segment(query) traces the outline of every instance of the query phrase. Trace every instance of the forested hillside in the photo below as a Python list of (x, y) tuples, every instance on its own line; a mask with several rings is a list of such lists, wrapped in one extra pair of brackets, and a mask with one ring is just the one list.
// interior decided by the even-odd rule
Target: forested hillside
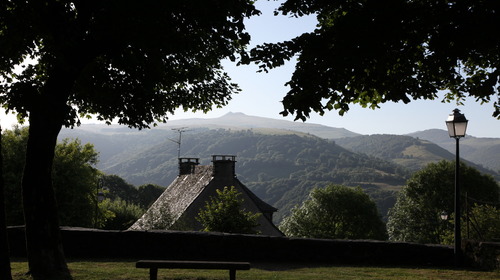
[[(411, 171), (417, 171), (423, 168), (428, 164), (432, 162), (436, 162), (443, 159), (448, 160), (455, 160), (455, 154), (430, 141), (414, 137), (399, 135), (366, 135), (347, 138), (335, 139), (336, 143), (345, 148), (357, 153), (363, 153), (372, 156), (391, 161), (394, 163), (402, 165)], [(482, 172), (490, 174), (500, 179), (499, 174), (495, 170), (489, 169), (470, 161), (464, 160), (467, 164), (476, 168)], [(489, 155), (482, 155), (491, 159), (496, 159), (497, 154)], [(467, 145), (462, 150), (470, 149)], [(455, 143), (453, 140), (453, 150), (455, 147)], [(445, 132), (440, 130), (434, 132)], [(500, 144), (497, 148), (500, 149)]]
[[(394, 201), (393, 192), (403, 185), (409, 173), (402, 167), (384, 160), (351, 152), (328, 140), (305, 134), (295, 134), (285, 131), (269, 131), (265, 133), (248, 130), (244, 131), (220, 129), (197, 129), (183, 134), (181, 149), (181, 157), (199, 157), (203, 165), (209, 165), (212, 154), (229, 154), (237, 156), (236, 172), (239, 179), (264, 200), (280, 209), (276, 216), (277, 221), (288, 214), (290, 209), (304, 200), (313, 187), (322, 186), (332, 183), (356, 186), (361, 186), (376, 198), (383, 216)], [(144, 141), (159, 142), (148, 147), (135, 142), (139, 140), (135, 135), (110, 134), (106, 136), (87, 134), (85, 141), (93, 142), (99, 152), (109, 146), (117, 152), (112, 156), (106, 155), (99, 167), (108, 174), (115, 174), (135, 185), (150, 183), (167, 186), (177, 177), (177, 144), (169, 139), (176, 139), (176, 134), (171, 131), (163, 131), (163, 137), (152, 135)], [(131, 136), (131, 142), (127, 145), (123, 140)]]
[[(455, 144), (454, 140), (450, 138), (445, 130), (439, 129), (432, 129), (413, 133), (406, 135), (416, 139), (407, 138), (397, 135), (385, 135), (383, 141), (379, 139), (373, 139), (381, 135), (363, 136), (345, 129), (332, 127), (310, 123), (296, 122), (251, 116), (240, 113), (229, 113), (221, 117), (210, 119), (187, 119), (170, 121), (166, 124), (162, 124), (151, 130), (135, 131), (123, 126), (85, 125), (75, 130), (63, 129), (59, 138), (78, 136), (84, 142), (88, 139), (95, 144), (100, 141), (99, 146), (105, 148), (101, 150), (101, 159), (103, 163), (107, 161), (108, 157), (128, 149), (133, 154), (139, 149), (159, 143), (168, 138), (174, 139), (178, 137), (170, 129), (184, 127), (191, 131), (200, 131), (220, 128), (234, 130), (245, 130), (250, 129), (254, 130), (274, 131), (279, 130), (283, 132), (310, 134), (325, 139), (333, 139), (343, 146), (354, 149), (364, 153), (391, 160), (414, 170), (423, 166), (434, 158), (452, 158), (454, 154)], [(461, 149), (461, 157), (471, 162), (500, 173), (500, 138), (479, 138), (468, 135), (460, 141)], [(413, 146), (415, 150), (400, 151), (396, 150), (401, 146), (400, 141), (417, 143), (419, 139), (431, 142)], [(372, 143), (362, 142), (366, 139), (370, 139)], [(392, 143), (396, 143), (397, 147), (391, 147)], [(449, 152), (442, 151), (439, 147), (443, 148)], [(351, 139), (355, 143), (349, 144)], [(357, 135), (361, 138), (354, 139)], [(384, 142), (388, 138), (388, 143)], [(368, 145), (369, 149), (363, 145)], [(395, 154), (395, 158), (390, 157)]]
[(362, 136), (347, 138), (337, 139), (336, 143), (345, 148), (358, 153), (362, 153), (395, 162), (404, 166), (410, 170), (415, 171), (420, 169), (428, 163), (437, 161), (441, 159), (452, 159), (453, 155), (444, 149), (432, 143), (407, 136), (389, 135), (371, 135), (367, 136)]
[[(232, 113), (216, 119), (197, 119), (173, 121), (150, 130), (137, 131), (121, 126), (88, 125), (72, 130), (64, 129), (59, 138), (79, 138), (83, 143), (92, 142), (100, 154), (100, 162), (97, 167), (108, 174), (116, 174), (136, 186), (151, 183), (166, 187), (177, 177), (178, 129), (182, 129), (181, 157), (199, 157), (203, 165), (209, 165), (212, 154), (229, 154), (237, 156), (236, 172), (240, 180), (267, 202), (280, 209), (276, 216), (278, 221), (288, 214), (292, 207), (301, 203), (313, 187), (321, 187), (331, 183), (363, 187), (376, 201), (381, 213), (385, 216), (387, 211), (395, 203), (395, 193), (404, 183), (410, 172), (418, 170), (430, 162), (436, 162), (442, 159), (454, 160), (454, 155), (422, 136), (433, 137), (443, 143), (450, 142), (445, 130), (431, 130), (432, 133), (421, 132), (415, 137), (392, 135), (382, 135), (360, 136), (344, 129), (327, 127), (319, 125), (261, 118)], [(497, 138), (485, 143), (482, 138), (467, 137), (485, 145), (478, 145), (475, 151), (498, 165), (500, 152), (495, 152)], [(466, 144), (463, 148), (465, 154), (468, 149)], [(488, 171), (498, 178), (498, 173)], [(478, 168), (483, 172), (489, 172), (484, 169)], [(489, 150), (491, 154), (483, 155)]]
[[(500, 173), (500, 138), (480, 138), (468, 135), (465, 137), (460, 140), (460, 153), (462, 157), (470, 161), (497, 172)], [(453, 153), (455, 149), (455, 141), (449, 137), (447, 132), (443, 130), (433, 129), (409, 134), (409, 136), (416, 137), (430, 141), (440, 146)]]

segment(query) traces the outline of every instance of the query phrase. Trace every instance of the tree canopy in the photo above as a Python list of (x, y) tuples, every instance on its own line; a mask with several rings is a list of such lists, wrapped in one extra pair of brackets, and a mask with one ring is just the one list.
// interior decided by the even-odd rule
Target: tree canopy
[(100, 216), (97, 222), (100, 224), (96, 225), (100, 228), (110, 230), (126, 230), (137, 220), (143, 215), (145, 211), (139, 206), (118, 198), (114, 200), (106, 199), (99, 203), (99, 214)]
[[(454, 162), (446, 161), (441, 161), (437, 163), (432, 163), (416, 173), (407, 181), (407, 185), (400, 191), (395, 205), (389, 212), (388, 228), (389, 238), (396, 241), (404, 241), (439, 244), (444, 242), (443, 238), (446, 233), (453, 230), (453, 226), (449, 223), (440, 220), (440, 215), (443, 211), (453, 215), (454, 207), (454, 181), (455, 167)], [(483, 174), (471, 167), (461, 164), (460, 168), (461, 180), (460, 178), (462, 192), (460, 198), (462, 204), (461, 209), (466, 209), (466, 198), (471, 206), (476, 202), (482, 205), (496, 205), (499, 201), (500, 187), (491, 176)]]
[[(62, 225), (69, 226), (92, 227), (94, 223), (96, 199), (96, 189), (99, 176), (99, 172), (95, 167), (98, 160), (98, 155), (92, 144), (83, 144), (78, 140), (65, 139), (57, 144), (53, 174), (54, 186), (56, 198), (59, 209), (59, 220)], [(28, 134), (28, 128), (15, 127), (11, 130), (5, 130), (2, 134), (2, 152), (5, 160), (2, 166), (4, 171), (6, 196), (10, 199), (6, 201), (7, 211), (7, 225), (24, 225), (21, 189), (21, 180), (25, 157)]]
[(339, 185), (330, 185), (325, 188), (316, 188), (311, 191), (309, 199), (307, 200), (299, 207), (294, 208), (291, 215), (285, 218), (280, 225), (280, 230), (288, 236), (314, 238), (343, 239), (368, 239), (385, 240), (387, 236), (384, 223), (382, 221), (375, 204), (360, 188), (352, 188)]
[[(116, 119), (119, 123), (138, 128), (148, 127), (156, 121), (163, 121), (177, 108), (207, 111), (213, 107), (225, 105), (238, 88), (224, 71), (220, 61), (227, 58), (245, 63), (250, 61), (245, 49), (251, 39), (244, 29), (244, 18), (259, 14), (250, 0), (200, 1), (113, 0), (73, 1), (68, 0), (18, 1), (0, 1), (0, 105), (30, 119), (30, 127), (22, 185), (26, 228), (26, 240), (30, 270), (36, 280), (59, 272), (68, 279), (69, 273), (62, 254), (57, 211), (52, 185), (52, 169), (57, 136), (63, 125), (71, 126), (79, 123), (79, 118), (95, 114), (100, 120), (109, 121)], [(348, 110), (351, 103), (374, 107), (387, 101), (405, 101), (421, 98), (435, 99), (439, 90), (449, 89), (446, 100), (461, 100), (468, 95), (484, 103), (499, 93), (499, 37), (492, 35), (499, 33), (499, 3), (495, 1), (381, 1), (371, 0), (345, 1), (287, 0), (278, 12), (294, 15), (317, 14), (319, 25), (314, 32), (304, 34), (290, 41), (257, 47), (250, 55), (265, 69), (278, 66), (295, 55), (299, 55), (299, 62), (289, 84), (290, 90), (283, 100), (285, 114), (295, 114), (298, 119), (305, 119), (311, 111), (339, 110), (341, 114)], [(494, 116), (500, 117), (500, 102), (496, 101)]]
[[(117, 118), (119, 123), (143, 128), (156, 120), (164, 120), (166, 114), (181, 106), (187, 109), (210, 110), (212, 106), (223, 106), (237, 90), (236, 85), (228, 82), (229, 78), (223, 71), (220, 60), (227, 57), (235, 59), (235, 53), (242, 53), (250, 35), (244, 32), (243, 18), (258, 14), (250, 1), (193, 1), (174, 3), (159, 1), (107, 1), (2, 1), (0, 8), (0, 75), (5, 81), (0, 97), (0, 104), (25, 116), (39, 106), (47, 106), (48, 96), (61, 101), (65, 124), (73, 124), (78, 121), (77, 116), (84, 117), (88, 114), (97, 114), (99, 119), (109, 121)], [(26, 64), (21, 73), (13, 73), (14, 66), (24, 63), (28, 58), (35, 61)], [(62, 93), (47, 92), (51, 82), (58, 83)]]
[(240, 196), (241, 194), (232, 186), (230, 187), (225, 187), (221, 190), (216, 190), (217, 194), (216, 196), (210, 198), (210, 201), (207, 201), (205, 207), (200, 211), (198, 216), (196, 219), (201, 223), (204, 228), (203, 231), (225, 232), (230, 233), (245, 233), (252, 234), (259, 233), (254, 229), (259, 225), (257, 220), (261, 213), (253, 213), (242, 208), (243, 200)]
[[(68, 0), (16, 1), (0, 1), (0, 105), (8, 110), (16, 111), (20, 117), (28, 117), (30, 125), (22, 184), (28, 261), (30, 271), (35, 279), (59, 278), (67, 279), (71, 277), (64, 257), (59, 230), (57, 207), (52, 186), (52, 169), (57, 137), (63, 125), (71, 126), (79, 123), (79, 118), (95, 114), (98, 119), (108, 121), (115, 119), (121, 124), (144, 129), (159, 120), (166, 120), (166, 115), (178, 108), (207, 111), (213, 107), (225, 105), (232, 94), (238, 92), (237, 86), (231, 83), (221, 64), (221, 59), (234, 59), (243, 53), (251, 37), (245, 32), (244, 19), (259, 13), (250, 0), (214, 1), (146, 1), (116, 0), (72, 1)], [(21, 71), (15, 69), (21, 65)]]
[(286, 0), (275, 13), (292, 16), (317, 15), (318, 27), (312, 32), (303, 34), (289, 41), (258, 46), (252, 50), (252, 58), (264, 70), (280, 66), (293, 57), (299, 56), (295, 71), (287, 85), (291, 88), (283, 100), (284, 110), (282, 115), (295, 114), (296, 118), (305, 120), (312, 111), (322, 114), (327, 110), (338, 110), (341, 115), (348, 111), (351, 104), (358, 104), (364, 107), (377, 108), (381, 104), (388, 101), (409, 103), (412, 99), (436, 99), (440, 90), (447, 90), (444, 100), (461, 102), (466, 96), (481, 102), (494, 101), (493, 117), (500, 118), (500, 54), (500, 37), (496, 36), (500, 31), (500, 2), (492, 0), (433, 1), (423, 0), (372, 0), (342, 1)]

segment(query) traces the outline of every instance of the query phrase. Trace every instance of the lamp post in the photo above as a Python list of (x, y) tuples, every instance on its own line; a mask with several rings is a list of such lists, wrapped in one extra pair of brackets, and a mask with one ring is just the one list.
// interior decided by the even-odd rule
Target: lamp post
[(94, 228), (97, 228), (98, 226), (99, 211), (98, 204), (104, 200), (104, 193), (102, 192), (103, 188), (103, 179), (102, 177), (98, 179), (96, 191), (96, 206), (95, 213)]
[(460, 110), (454, 109), (452, 115), (451, 113), (446, 121), (447, 126), (449, 135), (451, 138), (455, 138), (456, 142), (456, 151), (455, 174), (455, 210), (454, 208), (455, 215), (454, 219), (455, 223), (454, 228), (454, 246), (455, 266), (461, 266), (462, 262), (461, 237), (461, 232), (460, 221), (461, 217), (460, 212), (460, 193), (459, 170), (459, 139), (465, 136), (468, 121), (463, 114), (460, 113)]

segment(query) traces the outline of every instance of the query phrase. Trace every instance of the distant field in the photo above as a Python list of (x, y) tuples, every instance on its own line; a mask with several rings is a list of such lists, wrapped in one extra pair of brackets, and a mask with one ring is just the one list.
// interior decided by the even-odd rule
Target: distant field
[[(252, 269), (248, 271), (238, 271), (236, 279), (241, 280), (314, 280), (318, 279), (335, 280), (424, 280), (456, 280), (487, 279), (496, 280), (500, 279), (500, 271), (492, 272), (430, 268), (404, 268), (335, 266), (288, 264), (252, 264)], [(70, 269), (75, 280), (101, 280), (105, 279), (124, 280), (130, 280), (149, 279), (148, 269), (136, 269), (134, 261), (104, 261), (78, 260), (69, 262)], [(228, 279), (228, 272), (216, 270), (159, 270), (158, 280), (217, 280)], [(27, 270), (27, 263), (23, 260), (12, 261), (14, 280), (27, 280), (32, 278), (24, 275)]]

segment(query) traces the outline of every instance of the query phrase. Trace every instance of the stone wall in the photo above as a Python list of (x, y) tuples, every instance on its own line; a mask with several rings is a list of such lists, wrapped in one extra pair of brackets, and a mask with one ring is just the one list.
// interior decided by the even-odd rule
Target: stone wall
[[(76, 228), (63, 228), (61, 232), (66, 256), (70, 258), (110, 258), (149, 259), (208, 260), (225, 260), (259, 262), (308, 262), (338, 264), (367, 265), (440, 266), (453, 266), (453, 250), (450, 246), (416, 244), (399, 242), (385, 242), (366, 240), (326, 240), (231, 234), (215, 233), (193, 232), (159, 231), (110, 231)], [(11, 255), (17, 257), (25, 257), (23, 227), (11, 227), (9, 233)]]

